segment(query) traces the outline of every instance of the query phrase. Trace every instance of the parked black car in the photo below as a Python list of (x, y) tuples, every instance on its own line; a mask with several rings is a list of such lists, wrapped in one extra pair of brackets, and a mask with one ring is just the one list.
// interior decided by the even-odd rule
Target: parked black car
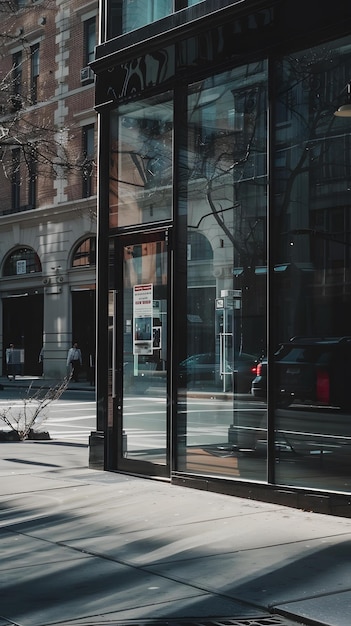
[[(294, 337), (287, 343), (282, 343), (274, 356), (274, 369), (272, 373), (274, 380), (275, 399), (277, 406), (289, 406), (295, 400), (313, 405), (330, 406), (338, 407), (347, 410), (351, 410), (351, 393), (349, 375), (349, 370), (351, 359), (351, 337), (346, 336), (342, 337)], [(254, 397), (267, 398), (267, 360), (263, 359), (257, 368), (257, 374), (252, 383), (251, 392)]]
[[(220, 389), (222, 385), (222, 379), (220, 371), (219, 358), (212, 352), (192, 355), (180, 363), (179, 368), (179, 374), (180, 382), (189, 387), (200, 385), (207, 386)], [(244, 353), (235, 354), (233, 363), (226, 362), (225, 366), (227, 389), (232, 389), (234, 383), (234, 390), (243, 393), (249, 393), (251, 388), (252, 381), (256, 374), (258, 359), (253, 355)]]

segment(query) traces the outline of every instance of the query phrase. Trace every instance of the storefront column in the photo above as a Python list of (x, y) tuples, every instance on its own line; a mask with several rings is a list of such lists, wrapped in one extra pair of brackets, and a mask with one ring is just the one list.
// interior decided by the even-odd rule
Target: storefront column
[(64, 378), (67, 374), (67, 368), (66, 361), (68, 349), (71, 343), (71, 333), (68, 332), (71, 323), (69, 317), (69, 302), (70, 294), (69, 287), (61, 273), (49, 278), (50, 282), (45, 286), (44, 293), (44, 317), (43, 346), (44, 350), (43, 373), (44, 378)]

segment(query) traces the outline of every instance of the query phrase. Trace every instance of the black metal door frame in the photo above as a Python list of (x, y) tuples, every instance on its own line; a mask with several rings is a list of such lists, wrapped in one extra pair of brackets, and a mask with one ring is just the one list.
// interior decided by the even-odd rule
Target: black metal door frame
[(117, 465), (116, 469), (135, 474), (154, 476), (169, 478), (171, 470), (170, 454), (171, 446), (171, 402), (166, 401), (166, 464), (161, 464), (128, 457), (126, 453), (127, 435), (123, 429), (124, 385), (123, 386), (124, 368), (123, 362), (125, 338), (123, 324), (124, 290), (124, 248), (128, 246), (151, 242), (165, 242), (167, 246), (167, 351), (166, 389), (167, 397), (170, 398), (171, 362), (170, 339), (172, 331), (171, 297), (171, 248), (169, 238), (169, 228), (163, 227), (159, 229), (148, 230), (115, 236), (115, 281), (112, 341), (112, 371), (111, 392), (113, 424), (110, 434), (115, 440), (112, 446), (116, 451), (115, 457)]

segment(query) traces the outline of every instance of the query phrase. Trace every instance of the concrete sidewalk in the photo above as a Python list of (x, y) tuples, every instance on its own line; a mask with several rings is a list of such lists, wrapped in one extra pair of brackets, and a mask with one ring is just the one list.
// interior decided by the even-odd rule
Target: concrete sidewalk
[[(0, 376), (0, 394), (2, 389), (3, 390), (16, 388), (26, 390), (29, 388), (36, 389), (47, 389), (61, 383), (63, 379), (53, 379), (36, 376), (16, 376), (15, 380), (9, 379), (5, 376)], [(95, 392), (95, 385), (91, 385), (89, 381), (83, 379), (78, 382), (69, 381), (67, 389), (72, 390), (78, 390), (91, 391)]]
[(0, 626), (17, 626), (146, 624), (228, 625), (265, 626), (315, 623), (336, 626), (350, 626), (351, 590), (351, 520), (315, 514), (274, 505), (174, 486), (164, 482), (88, 469), (88, 447), (54, 441), (0, 443), (0, 546)]

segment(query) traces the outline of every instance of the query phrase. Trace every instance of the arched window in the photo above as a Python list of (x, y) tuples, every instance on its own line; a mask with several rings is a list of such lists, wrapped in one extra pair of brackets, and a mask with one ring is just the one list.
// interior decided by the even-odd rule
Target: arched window
[(96, 264), (96, 237), (89, 237), (79, 244), (76, 248), (73, 254), (72, 261), (72, 267), (78, 267), (94, 265)]
[(189, 230), (188, 235), (188, 260), (196, 261), (201, 260), (209, 260), (213, 259), (213, 251), (210, 243), (205, 235), (196, 231)]
[(37, 254), (32, 248), (22, 247), (15, 250), (8, 255), (4, 263), (3, 270), (3, 276), (10, 276), (30, 274), (42, 271), (41, 263)]

